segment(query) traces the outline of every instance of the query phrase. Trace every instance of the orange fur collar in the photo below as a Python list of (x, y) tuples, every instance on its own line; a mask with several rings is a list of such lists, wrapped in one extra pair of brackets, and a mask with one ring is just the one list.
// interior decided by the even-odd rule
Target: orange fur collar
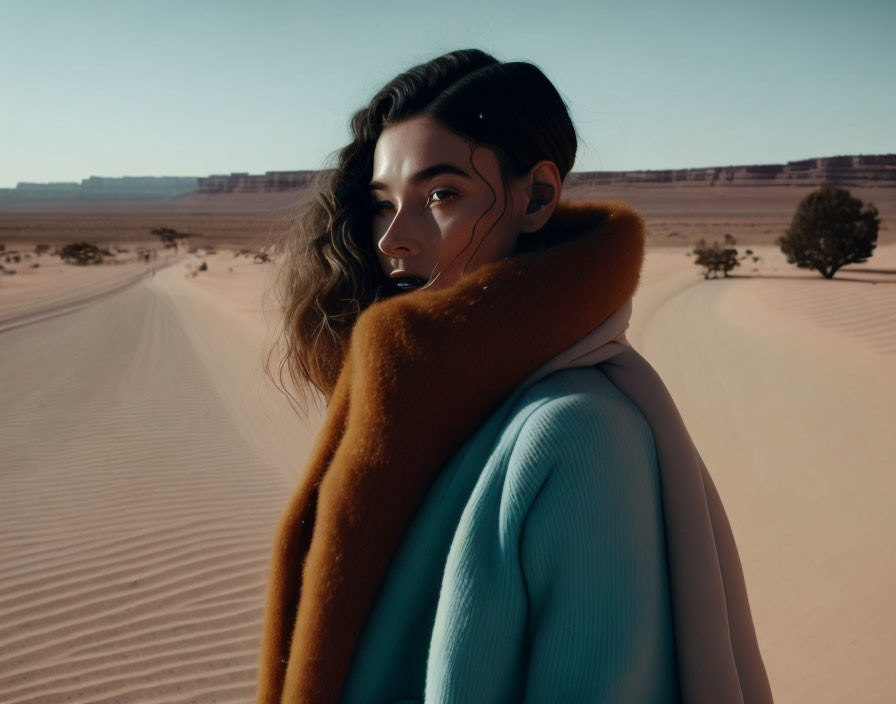
[[(561, 202), (541, 234), (555, 245), (483, 266), (444, 290), (418, 290), (373, 304), (359, 316), (351, 335), (346, 357), (302, 481), (280, 519), (273, 547), (264, 615), (258, 694), (259, 704), (337, 703), (367, 616), (392, 557), (428, 488), (452, 455), (526, 377), (596, 327), (635, 293), (644, 256), (645, 240), (642, 218), (621, 202)], [(438, 428), (430, 419), (440, 417)]]

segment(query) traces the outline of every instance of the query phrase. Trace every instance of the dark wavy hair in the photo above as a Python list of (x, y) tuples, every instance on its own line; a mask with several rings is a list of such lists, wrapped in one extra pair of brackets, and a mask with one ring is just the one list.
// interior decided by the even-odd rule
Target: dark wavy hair
[(573, 167), (577, 146), (576, 133), (563, 99), (540, 69), (528, 62), (501, 62), (479, 49), (453, 51), (413, 67), (391, 80), (350, 121), (352, 141), (338, 152), (335, 168), (321, 173), (313, 186), (314, 195), (275, 249), (286, 256), (278, 273), (275, 291), (282, 316), (280, 342), (270, 351), (266, 363), (269, 375), (271, 354), (281, 350), (278, 379), (283, 382), (284, 368), (304, 399), (306, 387), (314, 387), (329, 399), (341, 368), (351, 330), (359, 314), (372, 303), (396, 294), (378, 261), (372, 234), (372, 209), (369, 192), (375, 146), (383, 128), (414, 116), (426, 114), (469, 141), (471, 145), (488, 147), (497, 154), (504, 182), (523, 176), (540, 160), (554, 161), (563, 179)]

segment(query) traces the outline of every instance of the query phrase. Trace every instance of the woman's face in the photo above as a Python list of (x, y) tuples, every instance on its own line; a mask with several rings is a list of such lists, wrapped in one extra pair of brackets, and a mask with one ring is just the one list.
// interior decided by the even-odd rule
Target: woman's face
[(376, 143), (370, 192), (373, 208), (372, 229), (378, 258), (383, 271), (394, 280), (403, 277), (419, 277), (423, 282), (400, 284), (410, 290), (425, 282), (428, 289), (441, 289), (452, 285), (463, 275), (486, 263), (504, 259), (514, 251), (521, 227), (522, 209), (513, 204), (525, 204), (522, 179), (509, 185), (506, 197), (497, 154), (485, 147), (474, 147), (430, 116), (415, 116), (384, 129)]

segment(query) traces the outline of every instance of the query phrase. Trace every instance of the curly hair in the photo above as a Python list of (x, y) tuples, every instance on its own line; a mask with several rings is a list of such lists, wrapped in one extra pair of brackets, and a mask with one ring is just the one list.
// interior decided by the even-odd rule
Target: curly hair
[(313, 196), (274, 249), (285, 256), (277, 277), (275, 290), (281, 315), (280, 343), (270, 350), (265, 366), (270, 375), (270, 359), (276, 350), (282, 350), (278, 376), (282, 390), (284, 369), (305, 400), (308, 387), (321, 391), (328, 402), (339, 373), (353, 325), (365, 307), (396, 294), (377, 259), (372, 233), (372, 210), (369, 193), (375, 146), (384, 128), (416, 115), (427, 114), (474, 145), (489, 147), (497, 155), (505, 185), (510, 178), (523, 176), (538, 160), (554, 161), (563, 179), (574, 163), (577, 144), (576, 133), (563, 99), (541, 70), (529, 62), (501, 62), (479, 49), (453, 51), (413, 67), (391, 80), (350, 121), (352, 141), (338, 152), (335, 168), (320, 173), (312, 186)]

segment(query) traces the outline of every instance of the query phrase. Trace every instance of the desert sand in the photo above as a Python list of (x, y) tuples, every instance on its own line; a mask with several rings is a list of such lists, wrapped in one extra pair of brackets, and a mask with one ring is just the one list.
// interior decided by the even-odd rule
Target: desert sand
[[(0, 472), (0, 700), (7, 702), (244, 702), (252, 700), (266, 570), (273, 527), (302, 470), (321, 419), (314, 412), (306, 424), (262, 372), (262, 362), (277, 316), (268, 290), (275, 264), (259, 264), (220, 247), (215, 254), (182, 252), (151, 271), (126, 263), (103, 271), (99, 281), (78, 270), (54, 273), (50, 265), (0, 280), (0, 442), (4, 452)], [(761, 649), (778, 704), (892, 701), (896, 695), (896, 615), (889, 602), (896, 586), (895, 541), (896, 447), (896, 243), (885, 239), (867, 263), (846, 267), (831, 281), (788, 264), (777, 248), (759, 238), (752, 247), (761, 260), (746, 262), (728, 279), (704, 280), (683, 247), (665, 246), (657, 214), (627, 338), (663, 377), (722, 496), (740, 549)], [(685, 240), (700, 235), (700, 214), (670, 216)]]

